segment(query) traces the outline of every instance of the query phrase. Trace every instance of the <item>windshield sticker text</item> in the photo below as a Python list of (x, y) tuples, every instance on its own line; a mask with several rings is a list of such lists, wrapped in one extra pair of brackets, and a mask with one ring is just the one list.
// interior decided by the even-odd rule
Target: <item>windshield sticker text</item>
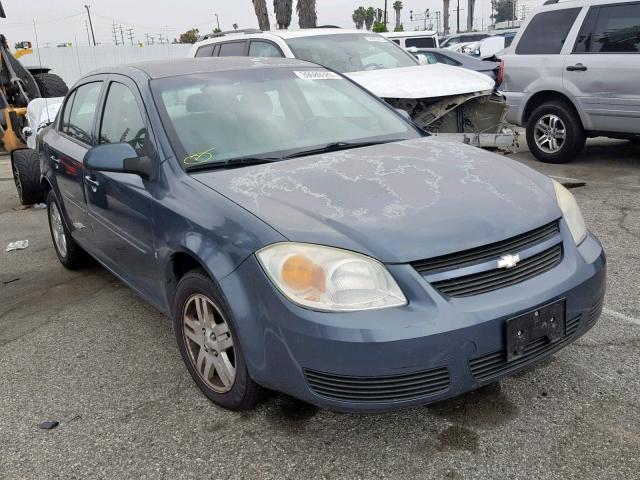
[(364, 39), (370, 42), (376, 42), (383, 43), (387, 41), (386, 39), (380, 36), (365, 36)]

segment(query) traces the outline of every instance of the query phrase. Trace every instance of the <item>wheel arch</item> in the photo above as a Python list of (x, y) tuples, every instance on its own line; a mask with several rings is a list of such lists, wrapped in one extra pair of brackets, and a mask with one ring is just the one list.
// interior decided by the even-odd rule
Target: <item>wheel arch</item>
[(202, 269), (213, 282), (219, 284), (218, 280), (212, 273), (205, 263), (193, 252), (184, 248), (175, 251), (169, 255), (164, 267), (165, 283), (165, 292), (168, 308), (171, 313), (174, 307), (173, 302), (177, 285), (181, 278), (188, 272), (198, 268)]
[(522, 124), (526, 125), (533, 111), (542, 104), (554, 101), (559, 101), (564, 103), (571, 107), (582, 123), (583, 128), (586, 128), (584, 120), (573, 100), (568, 96), (559, 92), (551, 90), (544, 90), (537, 92), (528, 99), (523, 110)]

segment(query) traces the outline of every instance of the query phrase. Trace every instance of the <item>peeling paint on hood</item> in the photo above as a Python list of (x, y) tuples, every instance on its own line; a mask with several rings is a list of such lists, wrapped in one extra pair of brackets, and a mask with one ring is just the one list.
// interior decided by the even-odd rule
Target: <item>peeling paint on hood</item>
[(347, 76), (379, 97), (384, 98), (402, 98), (413, 99), (439, 97), (485, 91), (489, 95), (495, 86), (494, 80), (481, 73), (461, 68), (443, 64), (433, 64), (409, 67), (379, 70), (363, 71), (346, 73)]
[(289, 160), (276, 163), (192, 174), (194, 178), (229, 198), (273, 227), (290, 240), (335, 246), (365, 253), (388, 263), (406, 262), (450, 253), (501, 240), (533, 229), (560, 217), (550, 179), (512, 160), (462, 144), (445, 142), (430, 137)]

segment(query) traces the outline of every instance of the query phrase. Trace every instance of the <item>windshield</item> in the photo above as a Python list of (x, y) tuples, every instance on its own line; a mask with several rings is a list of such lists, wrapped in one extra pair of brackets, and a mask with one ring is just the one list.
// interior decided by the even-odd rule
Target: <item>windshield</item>
[(318, 68), (300, 66), (296, 68), (262, 68), (191, 75), (153, 80), (151, 86), (164, 125), (177, 156), (186, 168), (225, 162), (234, 159), (254, 157), (277, 159), (338, 142), (371, 142), (409, 139), (421, 136), (419, 132), (376, 98), (335, 73)]
[(385, 69), (415, 66), (419, 63), (394, 43), (377, 34), (355, 34), (318, 35), (288, 39), (287, 43), (296, 58), (313, 62), (342, 73), (370, 70)]

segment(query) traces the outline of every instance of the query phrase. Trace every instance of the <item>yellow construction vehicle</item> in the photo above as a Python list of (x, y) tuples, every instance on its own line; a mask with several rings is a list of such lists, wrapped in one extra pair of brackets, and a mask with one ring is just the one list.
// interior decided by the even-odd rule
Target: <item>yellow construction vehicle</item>
[[(48, 68), (37, 67), (27, 68), (10, 52), (7, 40), (4, 35), (0, 34), (0, 143), (7, 152), (26, 148), (26, 140), (22, 131), (26, 126), (26, 113), (29, 102), (37, 98), (46, 98), (63, 96), (67, 93), (68, 89), (64, 81), (57, 75), (50, 73)], [(21, 56), (33, 50), (30, 42), (22, 42), (17, 45)], [(0, 2), (0, 18), (6, 18), (4, 10)]]

